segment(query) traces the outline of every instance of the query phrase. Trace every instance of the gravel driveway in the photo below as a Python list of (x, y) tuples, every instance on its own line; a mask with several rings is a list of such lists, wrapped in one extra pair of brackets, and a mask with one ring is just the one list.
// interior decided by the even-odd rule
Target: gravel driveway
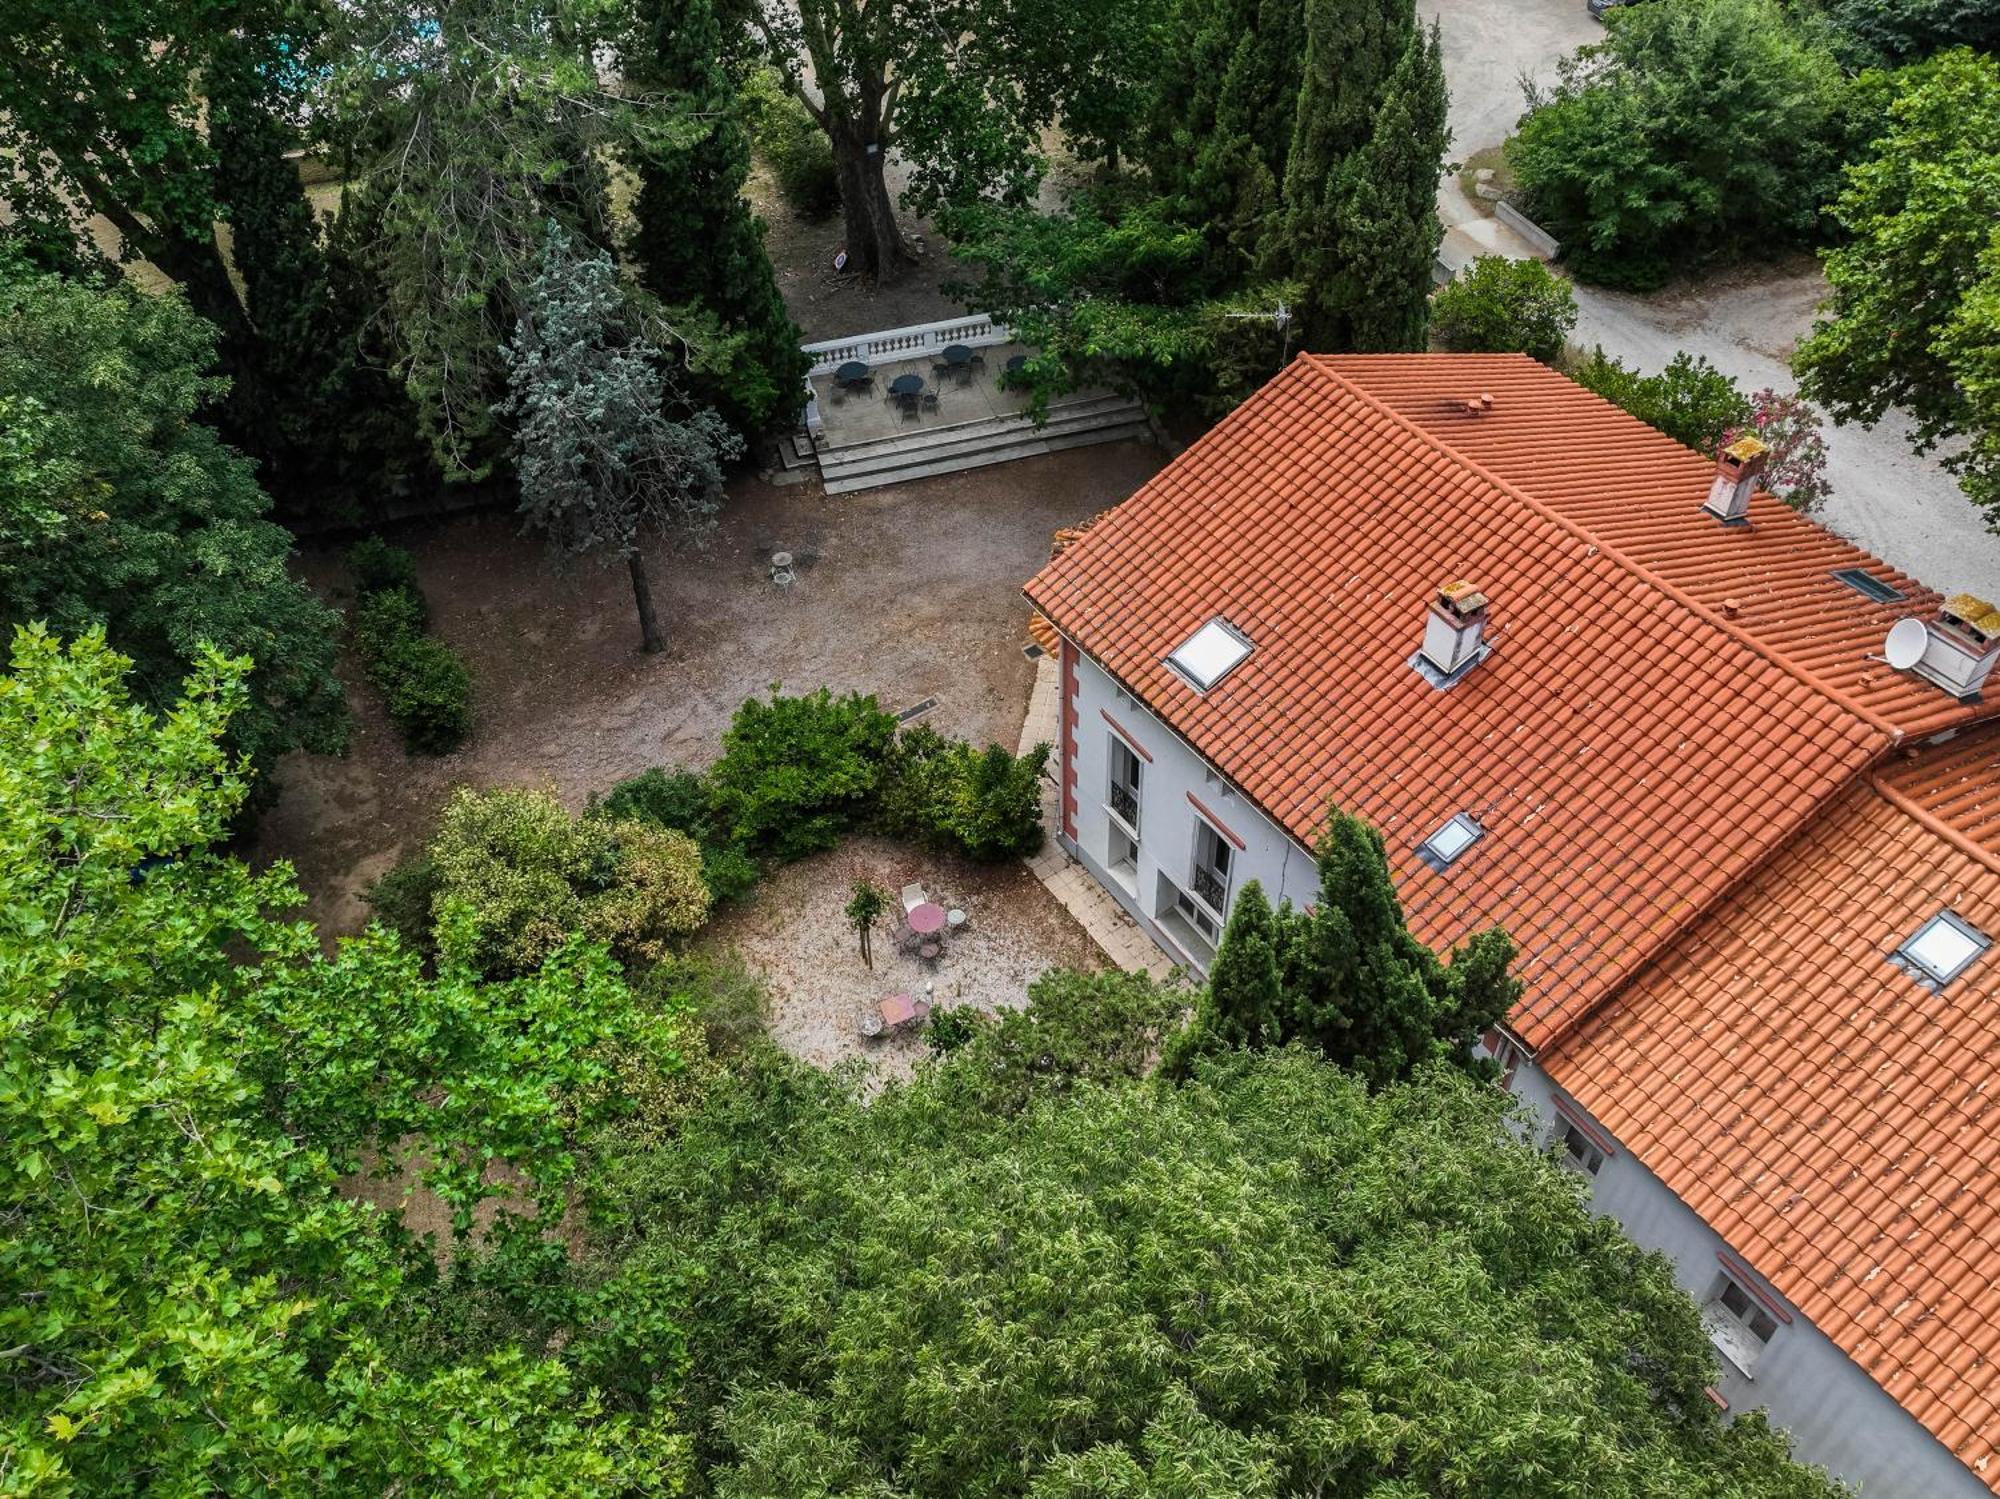
[[(1681, 349), (1702, 355), (1749, 388), (1794, 388), (1785, 360), (1808, 329), (1826, 287), (1813, 261), (1803, 258), (1782, 265), (1740, 268), (1646, 297), (1577, 286), (1580, 319), (1574, 338), (1646, 370), (1657, 370)], [(1857, 426), (1828, 427), (1831, 498), (1818, 517), (1829, 526), (1944, 593), (1966, 590), (2000, 598), (2000, 541), (1937, 461), (1911, 452), (1904, 420), (1894, 416), (1870, 432)], [(1451, 91), (1452, 155), (1457, 160), (1504, 140), (1523, 108), (1522, 74), (1547, 81), (1564, 52), (1603, 35), (1580, 0), (1425, 0), (1424, 13), (1441, 21)], [(1443, 257), (1453, 267), (1480, 253), (1529, 254), (1521, 239), (1471, 206), (1449, 172), (1440, 187), (1439, 208), (1448, 230)]]

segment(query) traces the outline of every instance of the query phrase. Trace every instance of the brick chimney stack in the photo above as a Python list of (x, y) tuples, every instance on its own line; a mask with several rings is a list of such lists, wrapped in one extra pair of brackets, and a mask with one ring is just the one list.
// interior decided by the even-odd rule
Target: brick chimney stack
[(1746, 435), (1720, 452), (1717, 457), (1716, 474), (1703, 510), (1726, 525), (1747, 524), (1750, 499), (1764, 470), (1770, 449), (1763, 442), (1753, 436)]

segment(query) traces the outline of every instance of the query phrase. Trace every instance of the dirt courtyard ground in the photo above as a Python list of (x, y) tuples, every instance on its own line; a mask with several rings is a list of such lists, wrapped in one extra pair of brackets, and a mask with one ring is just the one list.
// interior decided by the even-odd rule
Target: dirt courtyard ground
[[(862, 1009), (896, 993), (923, 999), (927, 982), (937, 1009), (971, 1005), (989, 1011), (1023, 1006), (1030, 981), (1052, 965), (1091, 970), (1103, 967), (1103, 954), (1020, 862), (985, 867), (878, 839), (857, 839), (776, 872), (745, 907), (719, 916), (702, 934), (703, 947), (735, 950), (764, 978), (770, 995), (769, 1034), (791, 1053), (824, 1068), (859, 1057), (877, 1081), (907, 1077), (928, 1048), (920, 1026), (894, 1036), (863, 1040), (855, 1024)], [(892, 939), (897, 911), (885, 916), (873, 935), (873, 970), (863, 964), (855, 931), (843, 916), (854, 882), (868, 879), (892, 895), (915, 881), (939, 904), (965, 911), (969, 919), (933, 968), (897, 951)]]
[[(625, 569), (550, 563), (539, 541), (519, 536), (512, 515), (470, 516), (396, 534), (415, 554), (437, 633), (466, 657), (474, 677), (476, 730), (468, 747), (446, 758), (407, 757), (350, 657), (341, 664), (358, 724), (346, 758), (293, 755), (280, 768), (280, 798), (257, 828), (249, 850), (256, 860), (291, 859), (322, 928), (345, 933), (366, 923), (359, 890), (426, 837), (452, 785), (549, 785), (570, 806), (651, 765), (708, 763), (737, 704), (779, 682), (790, 692), (826, 687), (874, 693), (892, 711), (937, 697), (928, 721), (942, 732), (1014, 746), (1034, 674), (1021, 652), (1028, 609), (1018, 589), (1046, 558), (1051, 532), (1121, 501), (1162, 463), (1154, 447), (1130, 442), (1078, 450), (831, 500), (813, 482), (779, 490), (751, 480), (735, 484), (718, 533), (706, 553), (680, 558), (652, 548), (652, 587), (669, 639), (663, 655), (642, 656)], [(310, 579), (339, 604), (346, 582), (336, 553), (306, 557)], [(771, 551), (793, 551), (802, 567), (788, 592), (769, 582)]]

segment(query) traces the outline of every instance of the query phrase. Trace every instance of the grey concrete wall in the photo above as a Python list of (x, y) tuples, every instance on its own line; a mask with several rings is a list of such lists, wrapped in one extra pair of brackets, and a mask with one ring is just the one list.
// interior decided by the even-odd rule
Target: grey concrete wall
[[(1743, 1375), (1725, 1360), (1716, 1387), (1734, 1413), (1761, 1408), (1793, 1437), (1796, 1454), (1857, 1486), (1865, 1499), (1992, 1499), (1992, 1491), (1807, 1319), (1760, 1279), (1760, 1286), (1782, 1304), (1794, 1319), (1779, 1328), (1756, 1362), (1754, 1377)], [(1719, 1293), (1723, 1271), (1718, 1253), (1726, 1250), (1755, 1273), (1755, 1260), (1736, 1252), (1632, 1154), (1620, 1146), (1589, 1185), (1593, 1209), (1617, 1220), (1640, 1245), (1663, 1252), (1675, 1263), (1679, 1284), (1701, 1305)], [(1523, 1062), (1514, 1073), (1513, 1090), (1538, 1116), (1537, 1143), (1547, 1142), (1555, 1117), (1553, 1083), (1533, 1062)]]
[[(1200, 970), (1205, 958), (1170, 927), (1160, 925), (1159, 874), (1187, 888), (1200, 813), (1188, 798), (1196, 797), (1246, 846), (1235, 854), (1230, 897), (1250, 879), (1258, 879), (1274, 905), (1283, 897), (1298, 905), (1309, 903), (1317, 892), (1317, 872), (1310, 853), (1209, 771), (1204, 762), (1179, 738), (1087, 658), (1078, 657), (1076, 705), (1076, 840), (1071, 852), (1168, 951)], [(1112, 824), (1105, 807), (1110, 775), (1110, 745), (1115, 732), (1105, 715), (1117, 721), (1152, 758), (1142, 762), (1140, 854), (1136, 879), (1129, 883), (1109, 873), (1108, 845)]]
[(1544, 258), (1553, 259), (1560, 253), (1560, 244), (1554, 237), (1515, 208), (1509, 202), (1502, 200), (1495, 204), (1495, 217), (1508, 226)]

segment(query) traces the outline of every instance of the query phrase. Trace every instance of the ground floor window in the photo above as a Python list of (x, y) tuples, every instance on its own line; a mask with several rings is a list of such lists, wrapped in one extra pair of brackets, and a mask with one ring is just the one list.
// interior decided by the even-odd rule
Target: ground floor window
[(1139, 845), (1137, 839), (1113, 821), (1109, 829), (1107, 856), (1107, 868), (1112, 875), (1126, 885), (1128, 890), (1136, 888)]
[(1558, 1116), (1557, 1137), (1563, 1153), (1565, 1164), (1593, 1178), (1600, 1172), (1605, 1160), (1605, 1154), (1576, 1123)]
[(1724, 1274), (1719, 1293), (1702, 1309), (1702, 1320), (1717, 1350), (1746, 1377), (1751, 1376), (1762, 1353), (1778, 1329), (1777, 1319), (1736, 1280)]

